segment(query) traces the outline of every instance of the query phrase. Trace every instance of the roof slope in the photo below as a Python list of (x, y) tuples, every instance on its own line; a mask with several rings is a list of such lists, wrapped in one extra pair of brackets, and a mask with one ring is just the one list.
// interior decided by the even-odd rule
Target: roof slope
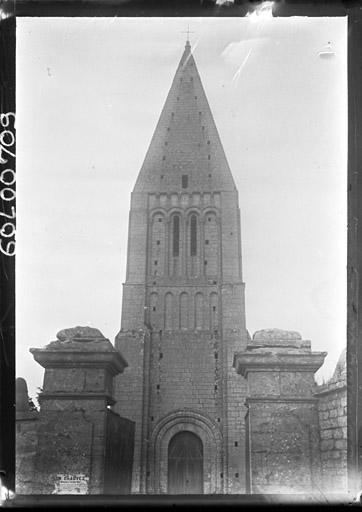
[(191, 50), (188, 40), (148, 150), (134, 189), (137, 192), (178, 192), (181, 188), (181, 175), (189, 175), (187, 191), (235, 190), (235, 185), (200, 78)]

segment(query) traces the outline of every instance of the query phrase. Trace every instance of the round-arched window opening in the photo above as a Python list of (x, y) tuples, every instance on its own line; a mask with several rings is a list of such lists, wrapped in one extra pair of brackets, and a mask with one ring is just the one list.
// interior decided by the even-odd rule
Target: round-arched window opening
[(180, 217), (176, 214), (173, 218), (173, 254), (174, 258), (179, 256), (180, 238)]
[(197, 252), (197, 218), (195, 214), (194, 213), (191, 217), (190, 230), (190, 252), (191, 256), (196, 256)]

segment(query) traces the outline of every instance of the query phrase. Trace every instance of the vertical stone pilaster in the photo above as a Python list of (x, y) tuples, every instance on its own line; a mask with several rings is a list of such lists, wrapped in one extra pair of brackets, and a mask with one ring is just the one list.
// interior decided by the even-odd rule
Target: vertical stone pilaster
[[(113, 397), (113, 377), (124, 370), (127, 364), (121, 355), (98, 330), (87, 327), (78, 327), (58, 332), (56, 341), (49, 343), (46, 347), (30, 349), (35, 360), (45, 368), (43, 391), (39, 396), (40, 410), (35, 434), (37, 438), (36, 448), (33, 458), (33, 475), (24, 475), (32, 480), (27, 492), (34, 494), (78, 494), (94, 494), (127, 492), (125, 482), (130, 474), (133, 455), (133, 423), (121, 418), (110, 410), (115, 401)], [(84, 481), (77, 490), (76, 479)], [(66, 490), (65, 481), (72, 482)], [(119, 479), (113, 479), (114, 475), (119, 475)], [(128, 443), (122, 443), (123, 436)]]
[(323, 362), (326, 352), (311, 352), (310, 342), (302, 340), (297, 332), (273, 329), (257, 332), (244, 351), (235, 354), (234, 365), (238, 372), (247, 380), (248, 436), (249, 475), (247, 479), (250, 483), (251, 493), (292, 493), (321, 492), (317, 398), (313, 397), (314, 385), (314, 374)]

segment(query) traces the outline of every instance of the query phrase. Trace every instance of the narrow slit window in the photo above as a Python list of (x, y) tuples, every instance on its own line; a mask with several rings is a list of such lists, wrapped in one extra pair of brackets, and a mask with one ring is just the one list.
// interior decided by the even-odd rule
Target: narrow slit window
[(182, 188), (187, 188), (188, 186), (188, 175), (182, 175)]
[(192, 215), (191, 218), (191, 227), (190, 240), (191, 256), (196, 256), (197, 252), (197, 222), (196, 215)]
[(179, 256), (179, 248), (180, 228), (180, 220), (179, 216), (175, 215), (173, 219), (173, 256), (175, 257)]

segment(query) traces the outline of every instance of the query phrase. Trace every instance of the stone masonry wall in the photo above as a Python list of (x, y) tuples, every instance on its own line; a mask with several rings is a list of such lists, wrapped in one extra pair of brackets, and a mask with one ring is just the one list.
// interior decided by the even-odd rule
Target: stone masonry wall
[[(220, 339), (209, 332), (199, 332), (191, 333), (174, 332), (170, 333), (153, 333), (150, 365), (149, 416), (149, 438), (164, 417), (178, 411), (196, 411), (212, 422), (217, 429), (221, 431), (223, 423), (222, 397), (223, 389), (221, 366), (222, 362), (222, 355), (220, 351)], [(153, 463), (151, 451), (148, 462), (151, 468)]]
[(320, 443), (322, 472), (322, 480), (323, 490), (327, 492), (344, 492), (347, 488), (347, 398), (346, 375), (345, 352), (343, 352), (335, 370), (333, 377), (325, 384), (316, 388), (315, 395), (319, 400), (318, 407), (320, 434), (321, 441)]
[(125, 370), (123, 374), (115, 377), (114, 382), (114, 390), (117, 401), (112, 410), (135, 422), (134, 451), (133, 471), (131, 492), (136, 493), (140, 492), (142, 466), (141, 458), (142, 444), (142, 432), (143, 424), (142, 420), (144, 403), (144, 354), (149, 342), (149, 334), (144, 331), (121, 331), (117, 336), (115, 342), (115, 346), (125, 357), (129, 365)]
[(15, 480), (16, 492), (19, 494), (29, 494), (33, 492), (34, 461), (37, 449), (38, 441), (37, 431), (38, 423), (38, 413), (31, 414), (29, 411), (28, 418), (21, 418), (17, 417), (16, 424), (16, 459)]

